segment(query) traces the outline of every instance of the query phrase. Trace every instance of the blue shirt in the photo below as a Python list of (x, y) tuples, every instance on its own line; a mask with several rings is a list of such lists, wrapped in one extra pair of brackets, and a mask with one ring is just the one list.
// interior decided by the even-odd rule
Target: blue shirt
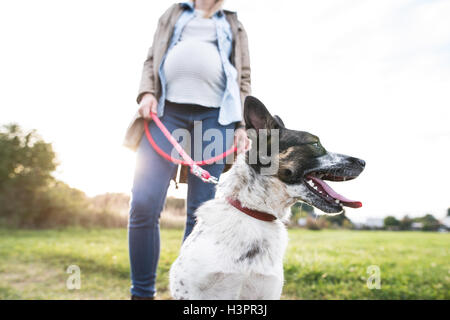
[[(227, 125), (233, 122), (238, 122), (242, 120), (242, 116), (240, 96), (240, 92), (237, 80), (237, 71), (231, 63), (229, 59), (232, 48), (232, 33), (231, 28), (222, 10), (219, 10), (212, 18), (215, 22), (218, 42), (217, 42), (218, 48), (226, 78), (226, 84), (220, 107), (218, 122), (222, 125)], [(183, 29), (189, 21), (195, 17), (193, 2), (182, 2), (185, 9), (180, 16), (175, 25), (173, 34), (167, 51), (162, 60), (158, 70), (161, 83), (162, 92), (158, 103), (157, 112), (159, 118), (164, 115), (164, 105), (166, 98), (166, 82), (163, 70), (163, 65), (167, 54), (180, 39)]]

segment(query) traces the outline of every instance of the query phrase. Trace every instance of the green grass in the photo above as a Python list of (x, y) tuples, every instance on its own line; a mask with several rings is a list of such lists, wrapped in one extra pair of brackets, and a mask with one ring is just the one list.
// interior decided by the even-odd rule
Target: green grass
[[(285, 261), (285, 283), (282, 299), (450, 299), (450, 234), (411, 232), (323, 231), (289, 230), (290, 242)], [(0, 229), (0, 299), (129, 299), (129, 268), (126, 229), (99, 229), (89, 230), (77, 229), (32, 231)], [(182, 234), (182, 230), (162, 230), (162, 249), (158, 273), (158, 296), (163, 299), (169, 298), (168, 285), (168, 271), (179, 250)], [(70, 290), (66, 289), (67, 267), (73, 264), (81, 267), (81, 290)], [(381, 290), (371, 290), (366, 287), (367, 267), (371, 265), (379, 265), (381, 273)]]

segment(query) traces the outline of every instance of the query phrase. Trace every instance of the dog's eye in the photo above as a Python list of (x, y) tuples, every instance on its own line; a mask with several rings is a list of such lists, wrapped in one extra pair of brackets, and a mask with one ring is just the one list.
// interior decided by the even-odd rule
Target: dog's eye
[(319, 141), (309, 144), (312, 146), (311, 151), (317, 156), (323, 155), (326, 152), (324, 148)]
[(293, 173), (292, 170), (285, 168), (286, 169), (281, 169), (280, 172), (281, 176), (286, 177), (286, 178), (292, 176)]

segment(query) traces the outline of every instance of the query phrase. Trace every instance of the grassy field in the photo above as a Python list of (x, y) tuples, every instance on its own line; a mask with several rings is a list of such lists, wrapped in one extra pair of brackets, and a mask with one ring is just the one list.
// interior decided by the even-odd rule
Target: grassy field
[[(290, 230), (290, 242), (285, 261), (285, 274), (286, 282), (282, 299), (450, 299), (450, 234), (411, 232), (323, 231), (297, 230)], [(29, 231), (0, 229), (0, 299), (129, 299), (129, 271), (126, 230), (112, 229), (84, 230), (80, 229), (37, 231)], [(179, 250), (182, 230), (162, 230), (162, 247), (158, 275), (158, 294), (161, 299), (169, 298), (168, 288), (168, 271)], [(81, 290), (69, 290), (65, 287), (68, 276), (66, 272), (68, 265), (78, 265), (81, 269)], [(368, 289), (366, 283), (368, 275), (367, 268), (371, 265), (379, 266), (381, 273), (381, 289)]]

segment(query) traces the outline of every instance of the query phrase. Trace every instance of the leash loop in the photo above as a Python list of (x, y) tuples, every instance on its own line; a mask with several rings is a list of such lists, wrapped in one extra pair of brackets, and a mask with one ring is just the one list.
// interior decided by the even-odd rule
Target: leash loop
[(226, 157), (230, 154), (235, 152), (237, 148), (234, 144), (231, 148), (219, 155), (206, 160), (198, 161), (193, 161), (192, 159), (170, 133), (157, 116), (156, 114), (151, 112), (150, 115), (152, 119), (165, 136), (178, 152), (184, 160), (177, 159), (172, 157), (163, 151), (156, 143), (151, 135), (148, 125), (149, 121), (145, 119), (145, 125), (144, 127), (147, 139), (156, 152), (165, 159), (174, 163), (177, 164), (189, 166), (191, 173), (200, 178), (204, 182), (208, 183), (217, 184), (218, 183), (218, 179), (210, 174), (208, 171), (200, 167), (202, 165), (211, 164), (217, 161)]

